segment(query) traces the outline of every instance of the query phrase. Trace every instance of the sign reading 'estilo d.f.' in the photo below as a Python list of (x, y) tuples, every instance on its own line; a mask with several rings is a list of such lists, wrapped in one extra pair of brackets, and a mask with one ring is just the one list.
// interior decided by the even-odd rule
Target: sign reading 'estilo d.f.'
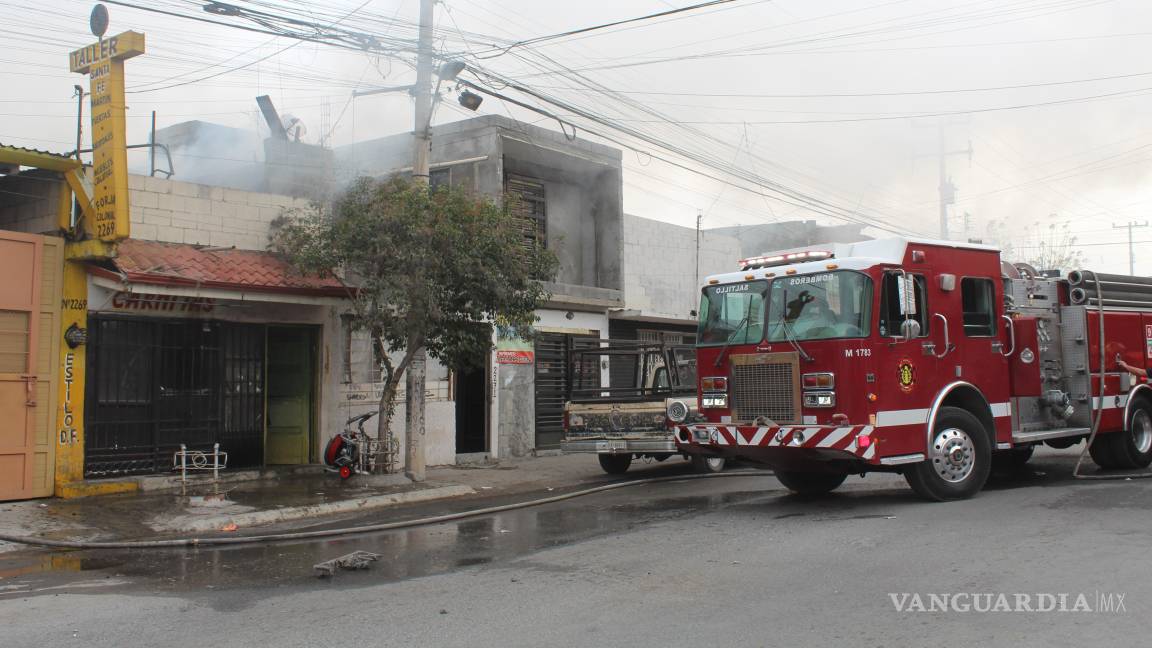
[(93, 185), (92, 196), (95, 220), (84, 229), (103, 241), (114, 241), (129, 237), (129, 210), (126, 138), (124, 60), (145, 53), (145, 39), (143, 34), (130, 31), (106, 38), (102, 35), (107, 26), (107, 12), (103, 5), (97, 5), (92, 14), (92, 30), (100, 41), (70, 53), (70, 68), (73, 73), (89, 74), (93, 157)]

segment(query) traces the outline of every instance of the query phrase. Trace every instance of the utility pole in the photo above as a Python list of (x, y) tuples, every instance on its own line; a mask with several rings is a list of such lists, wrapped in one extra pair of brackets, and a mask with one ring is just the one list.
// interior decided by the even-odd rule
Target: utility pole
[(940, 132), (939, 183), (938, 189), (939, 195), (939, 218), (940, 238), (944, 240), (949, 240), (948, 205), (954, 201), (955, 186), (948, 180), (946, 165), (946, 131), (943, 123), (941, 123)]
[(948, 205), (953, 204), (955, 200), (956, 187), (952, 182), (948, 174), (946, 161), (948, 156), (961, 155), (967, 155), (970, 161), (973, 152), (971, 144), (964, 150), (947, 151), (947, 122), (941, 121), (939, 125), (939, 217), (940, 239), (945, 240), (950, 239)]
[(1113, 229), (1122, 229), (1126, 228), (1128, 231), (1129, 275), (1135, 275), (1134, 266), (1133, 229), (1136, 227), (1149, 227), (1149, 221), (1138, 222), (1130, 221), (1126, 224), (1122, 225), (1113, 224)]
[[(412, 177), (415, 182), (427, 185), (430, 179), (431, 116), (432, 108), (433, 36), (433, 10), (435, 0), (421, 0), (416, 83), (414, 89), (415, 107), (413, 161)], [(413, 482), (425, 481), (425, 406), (426, 352), (421, 342), (421, 347), (414, 355), (406, 376), (406, 430), (405, 473)]]
[(695, 270), (695, 285), (692, 290), (694, 290), (700, 285), (700, 260), (701, 238), (701, 230), (703, 214), (703, 210), (699, 209), (698, 210), (696, 221), (696, 247)]

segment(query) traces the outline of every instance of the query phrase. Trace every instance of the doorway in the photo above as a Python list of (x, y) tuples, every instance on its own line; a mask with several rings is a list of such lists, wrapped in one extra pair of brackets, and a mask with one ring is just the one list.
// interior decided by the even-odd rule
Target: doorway
[(267, 330), (267, 420), (265, 450), (265, 463), (270, 465), (301, 464), (309, 463), (315, 430), (315, 357), (316, 337), (314, 328), (298, 326), (270, 326)]
[(456, 430), (456, 454), (482, 453), (488, 451), (487, 417), (487, 370), (482, 367), (455, 370), (455, 408)]
[(58, 351), (62, 250), (60, 239), (3, 231), (0, 235), (0, 275), (5, 278), (0, 284), (0, 416), (4, 422), (0, 429), (0, 501), (48, 496), (52, 494), (54, 474), (56, 370), (59, 360)]

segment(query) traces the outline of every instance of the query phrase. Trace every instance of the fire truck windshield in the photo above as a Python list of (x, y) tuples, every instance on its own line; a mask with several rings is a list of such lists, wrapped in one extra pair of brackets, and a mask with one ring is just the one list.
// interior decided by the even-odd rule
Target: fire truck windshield
[(872, 295), (872, 281), (868, 276), (854, 271), (835, 271), (815, 274), (780, 277), (772, 281), (768, 299), (768, 342), (785, 341), (790, 337), (795, 341), (841, 338), (859, 338), (868, 337)]
[(768, 288), (768, 281), (758, 280), (733, 284), (709, 286), (704, 289), (701, 301), (697, 343), (701, 345), (717, 345), (757, 343), (763, 339), (764, 329), (764, 298)]

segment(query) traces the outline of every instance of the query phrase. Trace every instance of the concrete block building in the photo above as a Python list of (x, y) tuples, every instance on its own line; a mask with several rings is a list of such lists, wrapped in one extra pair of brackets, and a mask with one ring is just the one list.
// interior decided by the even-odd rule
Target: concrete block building
[[(83, 398), (83, 478), (100, 479), (170, 471), (172, 452), (181, 445), (203, 450), (219, 442), (232, 467), (316, 464), (324, 444), (349, 417), (375, 408), (382, 390), (380, 352), (365, 333), (352, 330), (347, 288), (332, 278), (303, 277), (267, 250), (272, 222), (286, 213), (308, 210), (356, 176), (386, 176), (410, 171), (412, 136), (401, 134), (313, 154), (316, 147), (289, 141), (266, 143), (197, 121), (158, 132), (172, 149), (176, 174), (171, 180), (136, 174), (130, 177), (131, 237), (119, 244), (115, 258), (85, 264), (87, 344), (78, 350), (86, 355), (88, 382), (77, 398)], [(732, 269), (746, 248), (737, 232), (702, 231), (624, 213), (621, 151), (497, 116), (486, 116), (433, 128), (431, 184), (449, 183), (499, 199), (512, 194), (525, 240), (545, 244), (561, 260), (557, 278), (547, 285), (552, 297), (537, 311), (537, 336), (531, 346), (493, 330), (493, 349), (470, 368), (444, 366), (430, 359), (427, 373), (426, 460), (432, 465), (523, 455), (557, 448), (562, 434), (562, 409), (567, 388), (564, 359), (567, 349), (602, 338), (693, 343), (700, 276)], [(60, 177), (50, 172), (17, 168), (0, 174), (0, 230), (55, 236), (59, 231)], [(403, 389), (393, 427), (403, 448)], [(219, 158), (229, 165), (201, 164), (186, 162)], [(235, 152), (237, 141), (256, 151)], [(602, 384), (613, 379), (605, 362)]]

